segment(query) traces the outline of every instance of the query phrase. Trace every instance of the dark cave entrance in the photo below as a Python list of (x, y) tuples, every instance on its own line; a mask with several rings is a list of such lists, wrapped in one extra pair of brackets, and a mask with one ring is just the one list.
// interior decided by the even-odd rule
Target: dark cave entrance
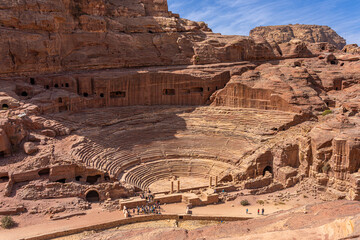
[(38, 174), (40, 177), (45, 176), (49, 176), (50, 172), (50, 169), (48, 168), (47, 168), (40, 170), (38, 173)]
[(0, 177), (0, 182), (8, 182), (9, 181), (9, 177), (7, 176), (2, 176), (4, 177)]
[(91, 184), (95, 184), (101, 176), (102, 175), (97, 175), (93, 176), (87, 176), (86, 182), (90, 183)]
[(86, 195), (86, 200), (89, 202), (99, 202), (100, 198), (99, 193), (97, 191), (93, 190), (89, 191)]
[(265, 176), (266, 172), (270, 172), (272, 175), (273, 171), (272, 173), (272, 167), (268, 166), (267, 165), (263, 171), (263, 176)]
[(224, 183), (228, 182), (232, 182), (233, 180), (233, 178), (230, 174), (225, 176), (219, 181)]

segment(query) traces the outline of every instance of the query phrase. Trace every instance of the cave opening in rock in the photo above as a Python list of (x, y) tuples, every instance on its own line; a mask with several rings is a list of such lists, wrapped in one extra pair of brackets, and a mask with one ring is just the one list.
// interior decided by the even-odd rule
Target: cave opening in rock
[(106, 181), (110, 181), (110, 177), (108, 173), (105, 173), (104, 176), (104, 180)]
[(224, 183), (228, 182), (232, 182), (233, 180), (233, 178), (230, 174), (225, 176), (219, 181)]
[(35, 85), (35, 79), (34, 78), (30, 78), (30, 83), (31, 85)]
[(76, 181), (80, 181), (82, 177), (83, 176), (76, 176), (75, 179)]
[(62, 98), (58, 98), (58, 102), (61, 103), (63, 102)]
[(86, 182), (90, 183), (91, 184), (95, 184), (101, 176), (102, 175), (97, 175), (93, 176), (87, 176)]
[(47, 168), (40, 170), (38, 173), (38, 174), (40, 177), (45, 176), (49, 176), (50, 172), (50, 169), (48, 168)]
[(65, 183), (66, 181), (66, 179), (64, 178), (62, 179), (56, 180), (55, 182), (61, 183)]
[(55, 84), (54, 87), (57, 88), (60, 86), (57, 84)]
[(89, 191), (86, 195), (86, 200), (89, 202), (99, 202), (100, 198), (99, 193), (97, 191), (93, 190)]
[(28, 96), (28, 93), (25, 91), (24, 90), (21, 94), (21, 96), (26, 97)]
[(5, 157), (5, 152), (4, 151), (0, 151), (0, 157)]
[(2, 110), (7, 110), (9, 108), (8, 104), (2, 104)]
[(9, 177), (7, 176), (2, 176), (4, 177), (0, 177), (0, 182), (8, 182), (9, 181)]
[(103, 98), (104, 98), (104, 93), (100, 93), (100, 97)]
[(122, 91), (117, 91), (115, 92), (110, 92), (110, 98), (125, 98), (126, 96), (126, 92)]
[(65, 83), (65, 87), (69, 88), (67, 87), (69, 87), (69, 83)]
[(163, 89), (163, 95), (175, 95), (175, 89)]
[(89, 94), (85, 92), (86, 93), (83, 93), (84, 98), (85, 97), (88, 97), (89, 95)]
[(331, 65), (336, 65), (336, 61), (333, 60), (331, 61), (330, 62)]
[(46, 89), (50, 89), (50, 86), (48, 85), (45, 86)]
[(203, 92), (203, 88), (201, 87), (194, 87), (196, 88), (191, 88), (191, 92), (198, 93), (202, 93)]
[(270, 166), (266, 166), (263, 171), (263, 176), (265, 176), (266, 172), (270, 172), (272, 175), (273, 171), (272, 173), (272, 167)]

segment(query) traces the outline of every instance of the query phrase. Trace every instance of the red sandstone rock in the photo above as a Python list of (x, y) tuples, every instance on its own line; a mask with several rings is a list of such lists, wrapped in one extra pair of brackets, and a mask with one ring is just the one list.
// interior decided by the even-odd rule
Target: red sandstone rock
[(26, 142), (24, 145), (24, 149), (25, 153), (29, 154), (30, 155), (37, 152), (38, 151), (38, 147), (36, 146), (37, 145), (31, 142)]
[(310, 43), (327, 42), (335, 45), (338, 49), (342, 49), (346, 45), (346, 41), (341, 37), (333, 30), (327, 26), (307, 25), (296, 24), (294, 25), (282, 25), (278, 26), (258, 27), (250, 31), (250, 36), (255, 37), (260, 36), (270, 42), (274, 41), (280, 43), (288, 42), (293, 39), (299, 39)]
[[(4, 1), (0, 3), (1, 36), (0, 45), (0, 176), (3, 195), (29, 200), (78, 197), (84, 199), (116, 199), (133, 196), (137, 188), (145, 189), (161, 180), (182, 177), (218, 178), (218, 183), (231, 185), (227, 189), (238, 187), (251, 189), (250, 194), (261, 194), (289, 187), (307, 178), (314, 179), (324, 189), (335, 192), (336, 198), (360, 199), (359, 154), (360, 63), (356, 46), (346, 46), (342, 52), (336, 49), (345, 45), (345, 41), (328, 27), (299, 25), (264, 27), (253, 29), (250, 36), (228, 36), (212, 33), (205, 23), (182, 19), (168, 11), (166, 0), (106, 1), (102, 0), (78, 1)], [(164, 230), (147, 233), (148, 238), (169, 239), (174, 235)], [(18, 149), (25, 140), (24, 149), (28, 156)], [(185, 238), (190, 235), (182, 231), (175, 231)], [(66, 208), (60, 207), (47, 212), (55, 212)], [(195, 240), (201, 233), (194, 233)], [(208, 230), (211, 237), (214, 230)]]

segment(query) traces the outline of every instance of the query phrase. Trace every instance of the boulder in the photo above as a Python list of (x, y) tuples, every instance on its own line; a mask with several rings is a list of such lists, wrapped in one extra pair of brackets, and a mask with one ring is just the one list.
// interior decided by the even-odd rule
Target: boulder
[(32, 142), (26, 142), (24, 145), (24, 149), (25, 153), (29, 154), (30, 155), (35, 153), (39, 150), (36, 144)]
[(56, 137), (56, 132), (54, 130), (50, 129), (44, 129), (46, 130), (42, 130), (41, 133), (42, 134), (49, 137)]

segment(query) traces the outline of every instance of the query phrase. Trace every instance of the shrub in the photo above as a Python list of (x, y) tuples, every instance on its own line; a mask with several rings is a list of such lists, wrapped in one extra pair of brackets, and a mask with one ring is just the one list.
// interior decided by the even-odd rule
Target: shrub
[(264, 205), (266, 203), (262, 200), (257, 200), (257, 203), (261, 205)]
[(251, 204), (247, 201), (249, 200), (243, 200), (239, 203), (243, 206), (246, 206)]
[(328, 173), (329, 169), (330, 171), (330, 166), (328, 163), (326, 164), (322, 167), (322, 172), (324, 173)]
[(15, 223), (11, 216), (4, 216), (1, 220), (1, 225), (3, 228), (8, 229), (14, 226), (15, 224)]
[(308, 196), (307, 195), (303, 195), (303, 198), (308, 198)]
[(322, 116), (326, 116), (326, 115), (334, 113), (330, 110), (325, 110), (322, 114)]

